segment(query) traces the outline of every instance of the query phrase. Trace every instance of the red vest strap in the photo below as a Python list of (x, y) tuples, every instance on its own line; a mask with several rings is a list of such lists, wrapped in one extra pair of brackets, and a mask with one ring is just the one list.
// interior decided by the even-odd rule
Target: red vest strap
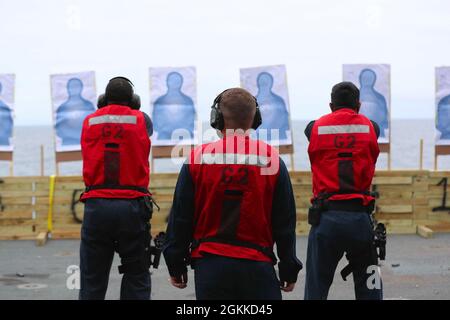
[(235, 239), (229, 239), (214, 237), (207, 237), (209, 238), (195, 239), (192, 243), (191, 249), (194, 250), (199, 247), (201, 243), (207, 243), (205, 242), (216, 243), (220, 243), (225, 244), (254, 249), (259, 251), (269, 257), (275, 265), (277, 263), (277, 259), (272, 249), (273, 248), (265, 247), (250, 242), (242, 241)]

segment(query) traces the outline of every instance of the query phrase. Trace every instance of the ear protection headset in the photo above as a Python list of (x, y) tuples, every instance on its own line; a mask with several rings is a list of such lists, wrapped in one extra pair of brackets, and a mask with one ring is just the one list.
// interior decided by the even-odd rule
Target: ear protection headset
[[(121, 79), (126, 81), (131, 85), (132, 89), (132, 96), (130, 101), (127, 101), (128, 105), (131, 109), (138, 110), (140, 109), (141, 105), (140, 99), (139, 95), (135, 94), (134, 91), (134, 85), (129, 79), (125, 77), (119, 76), (120, 77), (115, 77), (109, 80), (109, 82), (116, 79)], [(105, 107), (109, 103), (109, 99), (107, 95), (106, 94), (102, 94), (98, 97), (97, 106), (99, 108)]]
[[(222, 113), (220, 109), (220, 103), (223, 95), (228, 89), (218, 95), (215, 99), (212, 106), (211, 105), (210, 122), (211, 127), (212, 127), (220, 131), (224, 129), (224, 118)], [(255, 97), (253, 97), (255, 101), (256, 106), (256, 110), (252, 125), (252, 129), (256, 130), (262, 123), (262, 118), (257, 100)]]

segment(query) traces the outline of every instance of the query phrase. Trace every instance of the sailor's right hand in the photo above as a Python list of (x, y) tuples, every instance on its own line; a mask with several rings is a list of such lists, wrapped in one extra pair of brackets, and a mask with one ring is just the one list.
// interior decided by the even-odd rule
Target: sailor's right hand
[(187, 273), (187, 272), (177, 277), (170, 277), (170, 281), (173, 286), (180, 289), (183, 289), (187, 287), (188, 278)]
[(281, 290), (285, 292), (292, 292), (295, 287), (295, 283), (281, 282), (280, 287)]

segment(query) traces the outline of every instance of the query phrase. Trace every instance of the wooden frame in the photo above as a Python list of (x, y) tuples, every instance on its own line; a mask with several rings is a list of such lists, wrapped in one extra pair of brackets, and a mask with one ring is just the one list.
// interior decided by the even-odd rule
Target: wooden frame
[(437, 171), (438, 161), (438, 156), (441, 155), (450, 155), (450, 145), (435, 145), (434, 165), (434, 171)]
[(188, 156), (184, 153), (186, 153), (186, 149), (193, 150), (191, 149), (195, 147), (194, 145), (172, 145), (168, 146), (152, 146), (151, 148), (151, 152), (150, 156), (151, 160), (151, 169), (152, 173), (155, 173), (154, 168), (154, 160), (156, 159), (171, 158), (172, 156), (172, 151), (175, 147), (179, 148), (178, 156), (180, 157), (180, 158)]
[(388, 156), (387, 163), (388, 169), (386, 170), (391, 170), (391, 144), (389, 143), (383, 143), (379, 144), (380, 153), (387, 153), (387, 158)]
[(13, 151), (0, 151), (0, 161), (7, 161), (9, 162), (10, 172), (10, 176), (13, 176)]
[[(294, 145), (292, 144), (288, 145), (281, 145), (277, 147), (275, 148), (277, 148), (280, 155), (285, 154), (289, 154), (290, 158), (291, 165), (290, 168), (291, 171), (295, 171), (294, 156)], [(291, 136), (292, 134), (292, 127), (291, 129)], [(292, 136), (292, 140), (293, 142), (293, 138)]]
[(81, 151), (64, 151), (62, 152), (55, 152), (55, 171), (57, 176), (59, 176), (59, 163), (62, 162), (82, 161), (82, 156)]

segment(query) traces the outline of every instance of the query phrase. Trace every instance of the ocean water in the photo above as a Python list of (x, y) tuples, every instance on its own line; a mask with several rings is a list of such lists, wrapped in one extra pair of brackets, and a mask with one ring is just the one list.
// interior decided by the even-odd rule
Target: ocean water
[[(391, 169), (419, 169), (420, 138), (424, 140), (424, 169), (434, 169), (434, 119), (428, 119), (418, 120), (392, 119)], [(44, 145), (44, 175), (55, 174), (54, 144), (52, 126), (17, 126), (14, 133), (14, 176), (40, 175), (40, 146)], [(294, 154), (295, 170), (309, 170), (310, 168), (307, 152), (307, 139), (302, 132), (309, 121), (293, 120), (293, 127), (295, 156)], [(156, 159), (154, 165), (153, 172), (177, 172), (181, 165), (175, 164), (169, 159)], [(82, 167), (81, 162), (60, 163), (60, 175), (81, 175)], [(439, 156), (438, 170), (450, 170), (450, 156)], [(387, 154), (381, 154), (377, 164), (377, 169), (387, 169)], [(0, 161), (0, 176), (9, 175), (9, 163)], [(289, 156), (283, 156), (287, 166), (291, 165)], [(209, 128), (205, 122), (204, 129)]]

